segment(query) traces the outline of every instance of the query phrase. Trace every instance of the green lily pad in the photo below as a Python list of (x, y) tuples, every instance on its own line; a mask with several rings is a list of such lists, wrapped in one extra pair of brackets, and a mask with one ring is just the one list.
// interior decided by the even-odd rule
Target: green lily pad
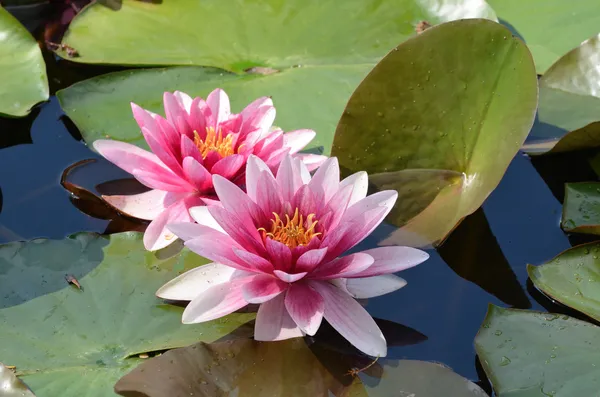
[(600, 258), (600, 242), (595, 242), (574, 247), (565, 251), (543, 265), (538, 266), (528, 265), (528, 273), (533, 283), (548, 296), (593, 318), (600, 321)]
[(123, 71), (100, 76), (75, 84), (57, 93), (61, 106), (81, 131), (84, 139), (89, 145), (97, 139), (109, 138), (127, 142), (148, 148), (131, 113), (130, 101), (164, 116), (162, 97), (165, 91), (181, 90), (191, 95), (206, 97), (208, 93), (217, 87), (223, 88), (231, 99), (233, 111), (240, 112), (246, 104), (261, 96), (271, 96), (278, 111), (275, 124), (287, 131), (303, 128), (311, 128), (318, 132), (317, 136), (311, 143), (311, 148), (322, 147), (328, 153), (332, 142), (336, 123), (352, 90), (369, 71), (370, 65), (342, 65), (333, 66), (293, 68), (271, 75), (237, 75), (209, 68), (191, 67), (178, 67), (159, 69), (143, 69)]
[[(86, 276), (78, 280), (83, 289), (70, 286), (56, 292), (36, 298), (25, 303), (0, 310), (0, 336), (9, 342), (0, 344), (0, 357), (6, 362), (17, 367), (17, 374), (39, 397), (72, 396), (104, 397), (111, 394), (113, 384), (127, 372), (143, 361), (137, 354), (184, 346), (200, 340), (210, 342), (220, 338), (253, 318), (252, 314), (236, 313), (219, 320), (191, 326), (181, 324), (182, 307), (165, 304), (153, 296), (157, 288), (183, 270), (206, 263), (206, 261), (185, 251), (168, 259), (159, 259), (153, 254), (144, 250), (140, 233), (124, 233), (111, 235), (109, 244), (104, 246), (102, 262)], [(30, 256), (30, 261), (45, 262), (48, 251), (40, 250), (37, 257)], [(65, 243), (58, 241), (49, 241), (43, 244), (53, 252), (56, 244), (65, 250)], [(15, 266), (19, 267), (20, 256), (15, 258)], [(65, 259), (70, 258), (67, 252), (61, 252)], [(90, 240), (104, 238), (97, 235)]]
[(563, 315), (513, 309), (504, 309), (490, 304), (487, 315), (475, 340), (475, 347), (485, 371), (498, 397), (588, 397), (597, 395), (600, 385), (600, 327)]
[(581, 183), (567, 183), (565, 186), (565, 196), (561, 224), (562, 228), (568, 232), (572, 232), (592, 234), (600, 234), (600, 183), (596, 182), (585, 182)]
[(9, 368), (1, 363), (0, 364), (0, 395), (4, 397), (35, 397), (31, 390), (19, 380), (15, 374), (13, 369)]
[(133, 65), (189, 65), (210, 66), (238, 72), (257, 66), (278, 69), (299, 65), (326, 65), (373, 64), (393, 47), (415, 33), (415, 26), (422, 20), (437, 23), (465, 17), (481, 17), (495, 19), (495, 14), (484, 0), (461, 1), (441, 0), (434, 4), (417, 0), (395, 0), (382, 2), (378, 0), (348, 0), (342, 5), (336, 1), (269, 0), (263, 1), (245, 0), (236, 2), (216, 0), (198, 1), (194, 0), (164, 1), (159, 3), (124, 0), (118, 13), (97, 4), (87, 8), (73, 20), (62, 42), (75, 48), (81, 56), (71, 59), (76, 62)]
[(34, 104), (48, 99), (49, 95), (48, 82), (43, 58), (38, 44), (28, 31), (7, 11), (0, 6), (0, 59), (3, 59), (0, 63), (0, 114), (18, 117), (27, 115)]
[(540, 89), (540, 100), (538, 114), (538, 119), (523, 149), (532, 155), (563, 152), (600, 146), (600, 78), (600, 72), (597, 66), (600, 61), (600, 35), (595, 35), (559, 59), (542, 77), (539, 81)]
[(549, 67), (564, 54), (574, 48), (600, 30), (600, 3), (594, 0), (579, 0), (571, 2), (560, 0), (488, 0), (501, 22), (507, 25), (526, 42), (534, 57), (538, 73), (544, 74)]
[(363, 81), (353, 94), (337, 127), (332, 153), (337, 156), (345, 173), (365, 169), (371, 176), (370, 181), (379, 188), (392, 188), (399, 191), (397, 205), (388, 220), (402, 228), (390, 237), (393, 242), (415, 245), (441, 241), (461, 219), (475, 211), (499, 183), (506, 169), (525, 139), (533, 122), (537, 103), (537, 80), (534, 65), (527, 47), (502, 25), (485, 19), (455, 21), (433, 27), (400, 45), (383, 59)]
[[(302, 397), (306, 396), (325, 397), (329, 396), (402, 397), (416, 396), (423, 397), (486, 397), (486, 393), (477, 386), (440, 364), (413, 360), (379, 360), (356, 374), (340, 373), (322, 362), (313, 353), (301, 338), (277, 342), (257, 342), (246, 338), (208, 344), (200, 343), (183, 348), (172, 350), (141, 365), (118, 381), (114, 389), (123, 396), (168, 397), (186, 397), (192, 395), (201, 397), (224, 396), (273, 396)], [(338, 368), (347, 367), (352, 357), (343, 357)]]

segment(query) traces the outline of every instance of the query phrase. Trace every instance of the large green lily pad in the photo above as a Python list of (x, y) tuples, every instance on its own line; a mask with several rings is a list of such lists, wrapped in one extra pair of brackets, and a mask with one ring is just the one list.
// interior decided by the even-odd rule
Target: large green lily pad
[(583, 41), (600, 31), (600, 3), (594, 0), (579, 0), (570, 2), (562, 0), (487, 0), (496, 12), (500, 21), (508, 26), (524, 40), (533, 54), (538, 72), (542, 74), (557, 60), (564, 54), (577, 46)]
[(321, 1), (283, 0), (250, 0), (234, 1), (212, 0), (200, 1), (194, 0), (164, 1), (159, 3), (124, 0), (118, 13), (99, 5), (90, 6), (74, 19), (63, 39), (64, 43), (76, 49), (81, 57), (71, 59), (76, 62), (133, 65), (189, 65), (212, 66), (236, 72), (240, 72), (250, 67), (259, 66), (281, 69), (296, 65), (325, 65), (372, 64), (397, 44), (415, 33), (415, 27), (422, 19), (435, 23), (466, 17), (481, 17), (495, 19), (495, 14), (484, 0), (459, 1), (449, 0), (426, 2), (415, 0), (395, 0), (382, 2), (378, 0), (350, 0), (343, 3), (333, 0)]
[(543, 265), (538, 266), (528, 265), (528, 273), (535, 286), (553, 299), (588, 315), (600, 321), (600, 242), (595, 242), (574, 247), (565, 251)]
[(37, 103), (48, 99), (49, 95), (48, 82), (43, 58), (38, 44), (28, 31), (7, 11), (0, 6), (0, 114), (20, 117), (28, 114), (31, 107)]
[(498, 397), (587, 397), (596, 396), (600, 387), (600, 327), (563, 315), (513, 309), (505, 309), (490, 305), (487, 315), (475, 340), (475, 346), (483, 367)]
[(109, 138), (128, 142), (147, 148), (140, 130), (131, 113), (130, 101), (164, 116), (162, 97), (165, 91), (181, 90), (195, 96), (206, 97), (208, 93), (217, 87), (223, 88), (228, 94), (232, 103), (232, 109), (237, 112), (253, 100), (261, 96), (272, 96), (277, 112), (275, 124), (287, 131), (302, 128), (311, 128), (318, 132), (317, 136), (311, 143), (311, 148), (322, 147), (328, 153), (331, 146), (336, 123), (352, 90), (368, 72), (370, 65), (341, 65), (331, 66), (294, 68), (272, 75), (249, 75), (241, 76), (209, 68), (191, 67), (177, 67), (161, 69), (140, 69), (113, 73), (96, 77), (73, 85), (57, 93), (61, 106), (82, 132), (85, 141), (90, 145), (94, 140)]
[[(362, 372), (357, 370), (354, 375), (347, 372), (341, 373), (319, 360), (300, 338), (277, 342), (256, 342), (247, 338), (207, 344), (201, 343), (168, 352), (143, 364), (122, 378), (115, 386), (115, 391), (124, 396), (171, 397), (185, 397), (192, 395), (201, 397), (224, 396), (251, 396), (322, 397), (333, 396), (371, 397), (408, 396), (431, 397), (483, 397), (488, 395), (476, 385), (458, 375), (448, 368), (436, 363), (408, 360), (382, 360), (364, 365), (360, 369), (372, 364)], [(336, 369), (348, 366), (352, 356), (341, 357)]]
[(564, 230), (568, 232), (572, 232), (592, 234), (600, 234), (600, 183), (596, 182), (583, 182), (581, 183), (567, 183), (565, 186), (565, 197), (564, 201), (561, 225)]
[(539, 82), (540, 88), (540, 98), (538, 118), (524, 148), (531, 155), (563, 152), (600, 146), (600, 88), (600, 71), (597, 66), (600, 61), (600, 36), (595, 35), (559, 59), (542, 77)]
[[(140, 233), (113, 234), (103, 250), (104, 257), (99, 265), (79, 281), (83, 290), (68, 285), (62, 290), (36, 298), (25, 303), (0, 310), (0, 334), (6, 343), (0, 344), (0, 356), (3, 361), (17, 367), (17, 375), (40, 397), (72, 397), (85, 395), (89, 397), (104, 397), (111, 394), (113, 384), (122, 376), (142, 361), (136, 354), (184, 346), (200, 340), (211, 342), (227, 334), (252, 318), (252, 314), (234, 314), (212, 322), (190, 326), (181, 324), (182, 308), (164, 303), (153, 296), (158, 287), (185, 269), (206, 263), (203, 259), (186, 251), (167, 259), (159, 259), (153, 254), (144, 250)], [(30, 261), (44, 262), (51, 251), (39, 251), (37, 258), (30, 257)], [(65, 249), (64, 242), (46, 242), (46, 246), (57, 245)], [(69, 253), (59, 253), (68, 261)], [(104, 238), (96, 236), (89, 240)]]
[(396, 207), (388, 219), (398, 226), (404, 226), (390, 238), (396, 243), (419, 245), (442, 240), (461, 219), (477, 209), (500, 181), (507, 167), (525, 139), (533, 122), (537, 101), (537, 79), (531, 55), (525, 45), (501, 25), (486, 19), (455, 21), (433, 27), (401, 44), (377, 65), (354, 92), (337, 127), (332, 153), (339, 157), (340, 165), (347, 172), (366, 170), (371, 176), (370, 181), (378, 187), (398, 190), (399, 196)]

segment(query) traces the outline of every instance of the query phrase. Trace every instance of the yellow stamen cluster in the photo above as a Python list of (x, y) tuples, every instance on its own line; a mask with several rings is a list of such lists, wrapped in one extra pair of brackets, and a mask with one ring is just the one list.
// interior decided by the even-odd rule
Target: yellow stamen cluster
[(223, 137), (222, 131), (219, 127), (218, 134), (213, 127), (208, 127), (206, 130), (206, 137), (203, 141), (196, 130), (194, 133), (194, 142), (204, 159), (212, 151), (216, 151), (221, 157), (225, 157), (234, 154), (233, 141), (233, 134), (227, 134)]
[(271, 219), (272, 224), (270, 232), (263, 228), (257, 230), (262, 233), (263, 237), (268, 237), (284, 244), (291, 248), (295, 248), (299, 246), (308, 244), (312, 238), (321, 234), (314, 231), (318, 221), (314, 220), (315, 214), (309, 214), (306, 218), (306, 222), (304, 222), (304, 217), (299, 212), (297, 207), (291, 220), (288, 214), (285, 215), (286, 222), (284, 223), (277, 213), (273, 213), (275, 219)]

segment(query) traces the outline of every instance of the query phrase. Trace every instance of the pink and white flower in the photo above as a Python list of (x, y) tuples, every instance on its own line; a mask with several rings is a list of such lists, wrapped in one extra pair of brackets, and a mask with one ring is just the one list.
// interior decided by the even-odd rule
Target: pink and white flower
[(337, 158), (329, 158), (312, 177), (301, 160), (286, 156), (274, 176), (269, 166), (258, 157), (250, 156), (246, 170), (247, 193), (222, 176), (213, 175), (213, 183), (220, 202), (204, 207), (191, 208), (191, 214), (200, 223), (172, 224), (168, 227), (182, 239), (190, 250), (215, 262), (191, 270), (170, 281), (157, 291), (157, 296), (171, 300), (191, 300), (182, 317), (183, 323), (200, 323), (224, 316), (250, 304), (260, 304), (255, 324), (255, 340), (270, 341), (315, 334), (324, 318), (344, 337), (361, 351), (373, 356), (386, 356), (387, 350), (385, 338), (372, 318), (355, 299), (379, 296), (399, 289), (407, 283), (393, 273), (418, 265), (429, 257), (427, 253), (410, 247), (381, 247), (341, 256), (370, 234), (382, 221), (392, 208), (397, 198), (396, 191), (383, 191), (367, 196), (367, 174), (359, 171), (340, 182)]
[(140, 194), (124, 196), (103, 196), (106, 201), (121, 211), (134, 217), (151, 221), (144, 235), (144, 244), (147, 250), (156, 250), (164, 247), (176, 240), (176, 236), (166, 229), (167, 223), (180, 222), (192, 222), (188, 208), (205, 204), (203, 199), (216, 199), (211, 175), (219, 175), (237, 184), (243, 183), (245, 165), (250, 154), (261, 158), (270, 169), (275, 170), (285, 155), (292, 154), (301, 159), (311, 168), (315, 168), (324, 161), (326, 157), (312, 154), (296, 154), (314, 138), (315, 132), (311, 130), (299, 130), (283, 134), (281, 129), (271, 129), (276, 112), (271, 99), (266, 97), (258, 98), (238, 114), (231, 113), (229, 99), (224, 90), (216, 89), (208, 95), (206, 101), (198, 97), (193, 99), (183, 92), (164, 93), (164, 106), (166, 118), (143, 109), (132, 103), (133, 114), (151, 151), (149, 152), (129, 143), (110, 140), (96, 140), (93, 145), (100, 154), (135, 177), (138, 181), (153, 190)]

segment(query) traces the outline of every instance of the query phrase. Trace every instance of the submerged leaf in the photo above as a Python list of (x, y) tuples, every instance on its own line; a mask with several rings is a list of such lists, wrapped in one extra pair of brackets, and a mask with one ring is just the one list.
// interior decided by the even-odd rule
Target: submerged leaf
[(600, 3), (595, 0), (579, 0), (575, 1), (553, 0), (487, 0), (497, 14), (500, 22), (506, 25), (529, 46), (533, 55), (538, 73), (542, 74), (565, 53), (576, 47), (583, 41), (598, 32), (600, 24)]
[(337, 127), (332, 153), (339, 157), (340, 165), (349, 172), (365, 170), (371, 175), (370, 180), (379, 189), (395, 189), (400, 193), (396, 206), (388, 220), (402, 228), (391, 236), (389, 242), (419, 245), (442, 240), (462, 218), (476, 210), (499, 183), (508, 165), (524, 141), (532, 124), (537, 103), (537, 80), (531, 56), (526, 46), (501, 25), (487, 20), (462, 20), (435, 26), (400, 45), (386, 56), (371, 72), (354, 92)]
[(564, 230), (568, 232), (572, 232), (592, 234), (600, 234), (600, 182), (583, 182), (581, 183), (569, 183), (565, 184), (565, 194), (561, 225)]
[(498, 397), (588, 397), (596, 395), (600, 387), (600, 327), (563, 315), (513, 309), (505, 309), (490, 305), (487, 315), (475, 340), (475, 347), (485, 371)]
[(3, 62), (0, 62), (0, 114), (19, 117), (27, 115), (30, 111), (31, 107), (37, 103), (48, 99), (49, 95), (48, 82), (44, 62), (41, 51), (36, 41), (26, 29), (7, 11), (0, 6), (0, 58)]
[[(64, 289), (0, 311), (0, 335), (11, 343), (0, 343), (0, 358), (17, 367), (17, 373), (36, 393), (38, 397), (77, 397), (84, 395), (91, 397), (108, 396), (115, 381), (142, 361), (137, 355), (187, 345), (199, 340), (209, 342), (217, 340), (253, 318), (252, 314), (235, 313), (220, 320), (196, 325), (181, 325), (182, 308), (164, 304), (154, 296), (155, 290), (183, 270), (203, 264), (203, 259), (186, 251), (167, 259), (159, 259), (152, 253), (144, 251), (140, 233), (123, 233), (111, 236), (109, 240), (88, 234), (89, 244), (103, 242), (103, 251), (94, 259), (97, 267), (84, 277), (78, 278), (83, 290), (68, 285), (62, 273), (59, 277), (65, 285)], [(42, 266), (51, 262), (47, 259), (49, 250), (65, 245), (60, 241), (46, 241), (44, 253), (20, 265), (20, 257), (14, 258), (14, 267), (31, 265)]]
[(522, 148), (531, 155), (556, 153), (596, 147), (600, 146), (600, 70), (597, 66), (600, 62), (600, 35), (595, 35), (577, 47), (560, 58), (539, 80), (540, 92), (540, 99), (538, 117), (526, 144)]
[(600, 321), (600, 272), (600, 242), (595, 242), (574, 247), (565, 251), (543, 265), (538, 266), (528, 265), (528, 273), (535, 286), (541, 290), (550, 297), (599, 321)]

